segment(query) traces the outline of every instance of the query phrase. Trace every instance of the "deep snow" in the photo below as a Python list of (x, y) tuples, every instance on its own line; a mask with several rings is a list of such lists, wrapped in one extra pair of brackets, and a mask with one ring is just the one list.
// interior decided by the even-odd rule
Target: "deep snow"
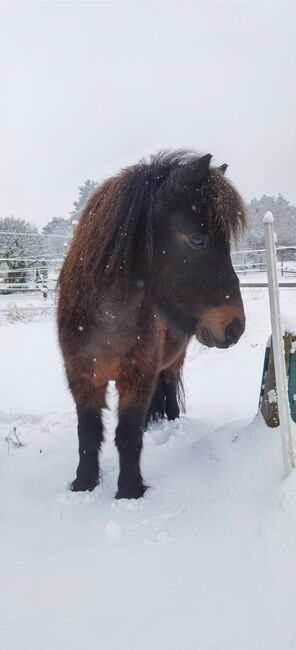
[[(141, 501), (114, 501), (118, 468), (117, 453), (113, 443), (116, 397), (111, 386), (110, 395), (111, 410), (106, 413), (107, 440), (102, 454), (103, 484), (90, 494), (72, 494), (66, 486), (74, 476), (77, 462), (76, 422), (73, 402), (66, 386), (53, 320), (0, 326), (1, 363), (0, 372), (1, 411), (0, 416), (1, 488), (0, 492), (1, 562), (0, 650), (116, 650), (295, 650), (296, 577), (296, 472), (284, 480), (279, 429), (268, 429), (256, 415), (265, 344), (270, 332), (267, 290), (243, 290), (247, 317), (247, 330), (238, 345), (227, 351), (206, 349), (193, 342), (185, 364), (187, 412), (178, 423), (157, 425), (145, 435), (142, 469), (146, 482), (152, 487)], [(281, 290), (283, 312), (296, 312), (295, 289)], [(14, 425), (24, 446), (17, 448), (5, 440)]]

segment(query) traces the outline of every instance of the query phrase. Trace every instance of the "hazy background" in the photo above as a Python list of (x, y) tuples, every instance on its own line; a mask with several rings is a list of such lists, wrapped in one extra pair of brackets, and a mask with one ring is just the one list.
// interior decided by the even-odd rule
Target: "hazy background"
[(1, 165), (0, 217), (12, 214), (41, 226), (54, 216), (67, 217), (77, 196), (77, 187), (87, 179), (101, 180), (119, 168), (163, 147), (187, 147), (214, 154), (216, 163), (229, 162), (229, 174), (247, 200), (255, 196), (281, 193), (292, 202), (296, 202), (295, 146), (296, 142), (296, 73), (295, 4), (283, 2), (201, 2), (192, 0), (177, 2), (143, 0), (115, 2), (0, 3), (0, 71), (1, 93), (0, 117)]

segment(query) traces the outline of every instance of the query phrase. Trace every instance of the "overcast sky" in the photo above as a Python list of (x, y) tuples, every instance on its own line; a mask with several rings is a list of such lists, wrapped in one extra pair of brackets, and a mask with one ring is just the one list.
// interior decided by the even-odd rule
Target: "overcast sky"
[(229, 162), (228, 174), (246, 199), (264, 194), (283, 194), (292, 202), (296, 203), (295, 147), (296, 143), (296, 2), (244, 2), (155, 1), (149, 0), (109, 2), (0, 3), (0, 70), (1, 92), (0, 115), (1, 167), (0, 216), (12, 214), (41, 226), (55, 216), (67, 217), (77, 196), (77, 188), (88, 178), (100, 181), (121, 167), (161, 148), (187, 147), (213, 154), (216, 163)]

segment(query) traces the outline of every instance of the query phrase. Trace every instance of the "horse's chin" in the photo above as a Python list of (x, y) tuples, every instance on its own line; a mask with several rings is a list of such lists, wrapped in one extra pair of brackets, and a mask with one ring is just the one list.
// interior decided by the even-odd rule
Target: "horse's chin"
[(215, 347), (215, 343), (213, 338), (208, 328), (198, 328), (200, 327), (196, 328), (195, 335), (198, 341), (203, 345), (209, 348)]
[(203, 345), (209, 348), (228, 349), (233, 343), (227, 340), (221, 341), (214, 336), (211, 331), (208, 327), (198, 327), (195, 332), (196, 337), (199, 342)]

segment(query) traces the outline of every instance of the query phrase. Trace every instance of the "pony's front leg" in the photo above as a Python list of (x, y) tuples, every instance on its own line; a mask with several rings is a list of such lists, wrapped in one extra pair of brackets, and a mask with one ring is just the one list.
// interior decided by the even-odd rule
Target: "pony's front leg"
[(71, 485), (71, 491), (92, 491), (99, 482), (99, 454), (103, 437), (102, 409), (105, 405), (105, 386), (95, 386), (91, 382), (84, 379), (79, 379), (69, 382), (76, 403), (78, 420), (79, 462), (77, 469), (76, 478)]
[(71, 483), (71, 491), (91, 491), (95, 488), (99, 481), (99, 453), (103, 437), (103, 428), (102, 424), (101, 413), (79, 407), (77, 407), (78, 425), (79, 451), (79, 462), (76, 474), (76, 479)]
[(115, 440), (119, 455), (119, 462), (120, 468), (118, 482), (118, 489), (116, 494), (116, 498), (133, 498), (137, 499), (143, 496), (146, 488), (142, 478), (140, 467), (140, 458), (143, 442), (143, 435), (146, 412), (155, 386), (156, 376), (144, 376), (134, 365), (130, 370), (122, 374), (117, 382), (117, 386), (119, 393), (119, 418)]

